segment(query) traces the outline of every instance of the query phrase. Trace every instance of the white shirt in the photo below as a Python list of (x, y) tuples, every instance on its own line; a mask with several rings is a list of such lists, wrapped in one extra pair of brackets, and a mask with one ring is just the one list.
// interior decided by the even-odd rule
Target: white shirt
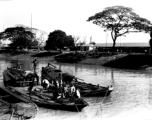
[(48, 80), (46, 78), (45, 80), (44, 78), (43, 83), (47, 84), (47, 86), (48, 88), (50, 84)]
[(76, 94), (79, 99), (81, 96), (79, 90), (76, 90)]

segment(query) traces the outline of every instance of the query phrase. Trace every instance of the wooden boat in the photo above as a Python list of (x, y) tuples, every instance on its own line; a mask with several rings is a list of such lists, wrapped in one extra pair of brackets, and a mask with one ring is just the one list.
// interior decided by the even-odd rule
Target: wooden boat
[(17, 95), (21, 96), (30, 100), (31, 100), (37, 104), (38, 106), (48, 108), (59, 110), (75, 111), (79, 112), (80, 111), (85, 107), (89, 104), (82, 99), (78, 99), (74, 98), (73, 99), (69, 98), (61, 98), (54, 100), (53, 99), (53, 94), (51, 93), (45, 93), (41, 91), (36, 91), (28, 92), (27, 88), (25, 86), (23, 91), (23, 88), (9, 87), (8, 87), (11, 91)]
[[(95, 97), (100, 96), (104, 96), (102, 97), (106, 96), (111, 95), (109, 94), (113, 91), (113, 87), (111, 86), (105, 87), (97, 85), (94, 85), (90, 83), (86, 83), (79, 80), (83, 80), (78, 78), (77, 78), (74, 76), (67, 73), (62, 73), (62, 78), (64, 82), (68, 84), (73, 83), (75, 86), (76, 87), (80, 90), (81, 96), (85, 97), (92, 96), (92, 97), (95, 96), (93, 97), (97, 96)], [(62, 71), (57, 69), (54, 67), (50, 67), (46, 66), (48, 67), (42, 67), (41, 78), (42, 79), (40, 80), (47, 79), (51, 82), (52, 80), (57, 79), (55, 80), (59, 79), (59, 73), (60, 75)]]
[[(29, 92), (27, 87), (22, 87), (21, 89), (18, 87), (13, 87), (15, 86), (9, 83), (8, 85), (7, 81), (13, 81), (13, 82), (18, 79), (14, 79), (15, 77), (13, 76), (18, 76), (18, 74), (11, 74), (11, 77), (9, 77), (10, 75), (10, 73), (12, 73), (14, 69), (8, 69), (3, 73), (4, 79), (4, 85), (15, 94), (19, 96), (21, 96), (27, 99), (31, 100), (37, 104), (37, 105), (41, 107), (45, 107), (53, 109), (67, 110), (72, 111), (81, 111), (84, 107), (88, 106), (88, 103), (86, 102), (82, 99), (69, 98), (63, 99), (58, 99), (54, 100), (53, 98), (53, 94), (52, 93), (48, 93), (47, 96), (43, 91), (37, 91)], [(20, 81), (26, 81), (25, 77), (24, 79), (20, 79)], [(39, 93), (41, 92), (41, 94)]]
[(20, 96), (15, 95), (14, 93), (5, 88), (1, 87), (0, 88), (0, 119), (11, 120), (11, 119), (15, 119), (15, 120), (20, 118), (23, 119), (27, 119), (34, 118), (36, 116), (38, 109), (37, 105), (34, 103)]
[(34, 79), (34, 84), (37, 85), (39, 80), (38, 81), (38, 76), (37, 74), (30, 71), (25, 71), (20, 69), (14, 68), (7, 68), (3, 73), (3, 79), (4, 77), (3, 81), (5, 86), (11, 86), (18, 87), (29, 86), (30, 83), (33, 82)]
[(75, 86), (81, 90), (81, 95), (86, 97), (89, 96), (93, 96), (91, 97), (95, 96), (93, 97), (98, 96), (108, 96), (113, 90), (113, 88), (111, 87), (104, 87), (96, 85), (88, 84), (84, 82), (82, 82), (76, 81), (75, 84)]

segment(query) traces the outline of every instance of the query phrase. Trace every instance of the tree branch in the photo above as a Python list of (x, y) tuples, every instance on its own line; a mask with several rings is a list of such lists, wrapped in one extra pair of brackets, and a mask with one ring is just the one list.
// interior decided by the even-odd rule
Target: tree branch
[(127, 31), (129, 30), (125, 31), (124, 33), (118, 35), (118, 37), (123, 35), (127, 33), (134, 32), (141, 32), (139, 31)]
[(113, 31), (113, 29), (112, 27), (111, 36), (114, 41)]
[(121, 36), (129, 32), (128, 30), (123, 33), (117, 35), (117, 37)]

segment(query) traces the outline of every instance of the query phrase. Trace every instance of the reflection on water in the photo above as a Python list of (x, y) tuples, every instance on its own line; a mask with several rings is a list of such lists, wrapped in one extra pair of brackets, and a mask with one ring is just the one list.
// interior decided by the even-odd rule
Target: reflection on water
[[(111, 94), (111, 95), (105, 98), (101, 97), (92, 97), (84, 98), (89, 104), (89, 106), (85, 108), (80, 112), (71, 112), (41, 108), (40, 109), (39, 113), (35, 119), (36, 120), (60, 120), (65, 119), (72, 120), (70, 119), (77, 120), (82, 120), (98, 119), (111, 120), (116, 119), (118, 120), (123, 119), (130, 120), (134, 119), (143, 120), (151, 119), (152, 117), (151, 110), (152, 112), (152, 71), (130, 70), (124, 70), (108, 68), (103, 67), (99, 66), (86, 65), (70, 64), (64, 64), (52, 63), (58, 68), (65, 72), (67, 72), (74, 75), (79, 78), (83, 79), (85, 82), (92, 83), (96, 85), (99, 84), (103, 86), (113, 85), (114, 86), (114, 90)], [(3, 70), (12, 65), (12, 62), (8, 61), (0, 61), (0, 73), (2, 74)], [(32, 70), (32, 61), (25, 61), (24, 60), (20, 61), (22, 64), (22, 68), (26, 70)], [(39, 61), (37, 71), (40, 76), (41, 71), (41, 67), (46, 66), (49, 61)]]

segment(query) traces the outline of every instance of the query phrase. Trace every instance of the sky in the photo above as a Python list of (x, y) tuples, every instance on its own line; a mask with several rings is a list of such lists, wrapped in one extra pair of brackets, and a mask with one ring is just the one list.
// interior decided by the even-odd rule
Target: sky
[[(151, 21), (152, 21), (152, 17), (151, 13), (152, 9), (151, 4), (151, 0), (97, 0), (0, 0), (0, 32), (9, 27), (13, 27), (18, 24), (20, 24), (31, 27), (39, 29), (48, 33), (52, 32), (55, 30), (60, 30), (64, 31), (68, 35), (73, 35), (80, 36), (80, 39), (84, 40), (86, 38), (87, 43), (90, 42), (90, 36), (94, 42), (99, 43), (106, 43), (112, 42), (111, 35), (105, 32), (104, 32), (102, 28), (90, 22), (86, 22), (88, 18), (96, 13), (101, 12), (104, 8), (117, 5), (120, 5), (133, 8), (136, 13), (145, 18)], [(120, 43), (127, 42), (148, 42), (150, 38), (149, 34), (141, 33), (130, 33), (125, 37), (121, 37), (117, 39), (117, 43), (122, 42)]]

